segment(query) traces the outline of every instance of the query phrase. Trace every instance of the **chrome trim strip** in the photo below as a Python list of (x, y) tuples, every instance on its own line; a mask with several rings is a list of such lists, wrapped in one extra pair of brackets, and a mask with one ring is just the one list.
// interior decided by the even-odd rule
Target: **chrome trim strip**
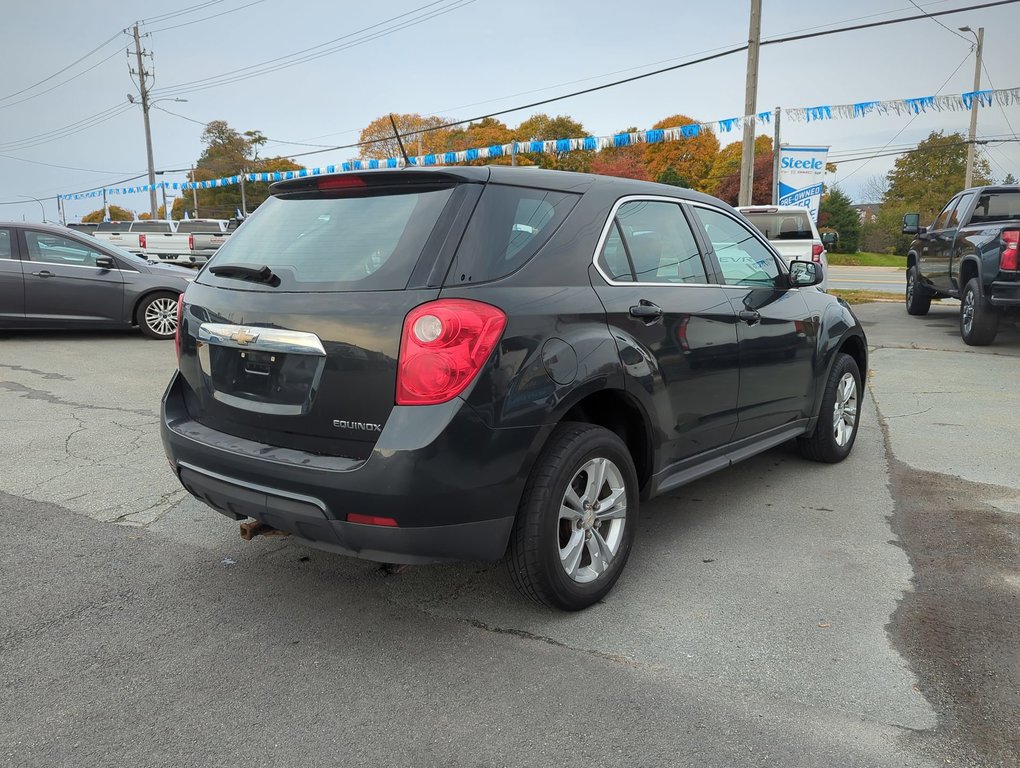
[(198, 341), (205, 344), (212, 344), (244, 350), (254, 350), (281, 353), (295, 353), (325, 357), (326, 353), (320, 340), (315, 334), (281, 329), (218, 323), (202, 323), (199, 327), (197, 337)]

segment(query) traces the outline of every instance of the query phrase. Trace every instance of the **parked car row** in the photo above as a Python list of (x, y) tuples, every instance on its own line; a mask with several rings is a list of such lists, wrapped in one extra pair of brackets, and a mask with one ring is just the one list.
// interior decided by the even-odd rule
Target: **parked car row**
[(115, 221), (103, 222), (86, 231), (99, 240), (111, 243), (130, 252), (142, 255), (155, 260), (192, 266), (201, 266), (225, 241), (227, 237), (239, 224), (235, 219), (191, 219), (179, 221), (157, 220)]
[(167, 339), (174, 337), (177, 321), (176, 310), (178, 297), (194, 278), (194, 271), (178, 266), (165, 265), (57, 225), (0, 222), (0, 328), (36, 328), (53, 329), (138, 327), (147, 337)]

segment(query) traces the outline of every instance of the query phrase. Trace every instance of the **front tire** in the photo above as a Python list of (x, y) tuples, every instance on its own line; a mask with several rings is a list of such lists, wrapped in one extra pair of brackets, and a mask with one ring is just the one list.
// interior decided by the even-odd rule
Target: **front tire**
[(838, 463), (848, 456), (854, 444), (859, 427), (860, 407), (863, 391), (860, 371), (855, 358), (840, 352), (834, 362), (825, 388), (818, 418), (814, 432), (808, 436), (798, 438), (798, 446), (802, 455), (810, 460), (828, 463)]
[(928, 314), (933, 296), (930, 291), (920, 284), (917, 266), (915, 265), (909, 268), (906, 274), (906, 286), (905, 295), (906, 307), (908, 314), (918, 316)]
[(1000, 316), (999, 312), (984, 296), (979, 278), (973, 278), (966, 283), (961, 302), (960, 329), (962, 338), (966, 344), (973, 346), (986, 346), (993, 342), (997, 334)]
[(625, 566), (636, 532), (638, 505), (638, 483), (633, 461), (625, 443), (614, 433), (594, 424), (566, 423), (557, 427), (529, 477), (508, 547), (506, 563), (512, 582), (522, 594), (540, 603), (563, 610), (578, 611), (599, 601), (611, 590)]
[(139, 306), (136, 315), (136, 321), (143, 334), (154, 339), (164, 340), (173, 338), (176, 332), (177, 324), (177, 307), (178, 295), (170, 292), (159, 292), (146, 297)]

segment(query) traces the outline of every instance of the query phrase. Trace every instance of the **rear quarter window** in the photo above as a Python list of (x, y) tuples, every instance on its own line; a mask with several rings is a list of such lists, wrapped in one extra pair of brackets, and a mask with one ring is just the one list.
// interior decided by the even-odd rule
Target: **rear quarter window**
[(468, 225), (447, 278), (447, 285), (475, 283), (499, 279), (514, 272), (530, 260), (547, 241), (573, 208), (579, 198), (576, 194), (505, 185), (489, 184), (485, 189)]

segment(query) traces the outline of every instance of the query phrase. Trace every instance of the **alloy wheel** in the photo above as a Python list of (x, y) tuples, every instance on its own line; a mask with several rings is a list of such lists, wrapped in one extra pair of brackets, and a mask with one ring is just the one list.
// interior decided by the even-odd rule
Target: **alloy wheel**
[(833, 416), (833, 436), (836, 443), (839, 447), (845, 447), (853, 436), (857, 419), (858, 400), (856, 380), (852, 373), (846, 371), (841, 378), (836, 388), (836, 395)]
[(965, 334), (970, 334), (973, 326), (976, 302), (974, 291), (967, 291), (963, 298), (961, 312), (962, 310), (962, 320), (963, 330)]
[(596, 457), (585, 462), (576, 472), (568, 485), (561, 501), (557, 531), (560, 562), (567, 575), (575, 582), (588, 583), (597, 579), (609, 569), (621, 546), (627, 513), (627, 492), (622, 473), (614, 462), (606, 458)]
[(144, 321), (153, 332), (162, 336), (168, 336), (175, 333), (177, 324), (177, 300), (168, 298), (158, 298), (151, 302), (145, 310)]

